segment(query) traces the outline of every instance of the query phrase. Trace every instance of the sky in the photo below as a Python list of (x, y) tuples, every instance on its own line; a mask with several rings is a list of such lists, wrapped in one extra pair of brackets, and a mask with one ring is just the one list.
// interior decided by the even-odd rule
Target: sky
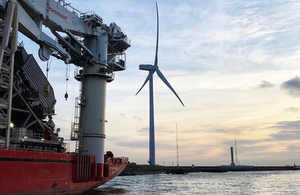
[[(300, 11), (300, 2), (296, 0), (174, 0), (158, 0), (160, 27), (158, 66), (185, 104), (184, 108), (175, 96), (155, 73), (154, 78), (155, 128), (156, 146), (156, 164), (165, 165), (176, 165), (176, 124), (178, 132), (179, 165), (226, 165), (230, 163), (230, 147), (237, 145), (237, 164), (246, 165), (300, 165)], [(148, 72), (139, 70), (139, 64), (154, 64), (156, 37), (156, 9), (154, 0), (130, 0), (126, 1), (120, 0), (111, 1), (97, 0), (87, 3), (82, 0), (72, 0), (70, 5), (83, 12), (94, 11), (101, 16), (107, 25), (114, 21), (131, 40), (131, 46), (126, 52), (126, 71), (116, 72), (114, 81), (107, 84), (106, 125), (106, 139), (105, 150), (112, 150), (116, 156), (128, 156), (131, 162), (146, 164), (149, 158), (149, 92), (147, 84), (138, 95), (135, 95), (145, 80)], [(57, 100), (55, 122), (57, 127), (61, 128), (61, 135), (68, 139), (70, 134), (74, 111), (75, 99), (78, 95), (79, 83), (73, 78), (75, 65), (66, 66), (63, 62), (53, 58), (50, 64), (49, 79), (54, 89)], [(27, 51), (37, 56), (38, 45), (23, 37)], [(46, 62), (40, 62), (42, 70), (46, 71)], [(63, 98), (67, 90), (69, 96), (68, 101)], [(70, 79), (66, 83), (66, 73)]]

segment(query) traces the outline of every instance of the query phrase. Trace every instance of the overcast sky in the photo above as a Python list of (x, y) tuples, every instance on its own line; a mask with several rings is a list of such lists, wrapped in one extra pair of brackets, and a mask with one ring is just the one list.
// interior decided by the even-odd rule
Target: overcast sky
[[(238, 164), (265, 165), (300, 165), (300, 15), (300, 2), (296, 0), (274, 0), (270, 1), (240, 0), (159, 0), (160, 32), (158, 64), (160, 69), (186, 105), (184, 108), (174, 95), (155, 74), (154, 83), (156, 148), (156, 163), (168, 165), (176, 164), (176, 124), (178, 124), (179, 140), (179, 165), (218, 165), (230, 163), (230, 147), (235, 145), (235, 137), (237, 141)], [(153, 64), (155, 52), (156, 30), (156, 14), (155, 1), (123, 0), (106, 1), (100, 0), (89, 2), (81, 0), (72, 0), (71, 5), (83, 12), (94, 11), (101, 16), (106, 24), (117, 23), (131, 40), (131, 46), (127, 51), (127, 69), (122, 72), (116, 72), (115, 80), (107, 85), (106, 130), (106, 150), (112, 150), (116, 156), (128, 156), (131, 162), (146, 164), (149, 158), (148, 145), (149, 130), (148, 84), (136, 97), (135, 94), (141, 86), (148, 73), (138, 69), (139, 64)], [(53, 59), (50, 68), (49, 79), (55, 91), (57, 101), (55, 121), (57, 126), (61, 128), (61, 134), (68, 139), (74, 110), (74, 99), (78, 94), (78, 83), (73, 78), (74, 65), (70, 66), (70, 79), (67, 86), (65, 81), (66, 67), (63, 62)], [(34, 43), (25, 40), (25, 47), (36, 56), (38, 47)], [(64, 95), (67, 89), (70, 98), (65, 102)], [(41, 69), (46, 70), (46, 63), (41, 63)]]

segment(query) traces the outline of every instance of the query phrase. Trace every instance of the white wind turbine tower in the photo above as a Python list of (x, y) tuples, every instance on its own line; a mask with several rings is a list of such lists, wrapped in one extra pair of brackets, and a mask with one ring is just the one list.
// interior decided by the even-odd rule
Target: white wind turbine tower
[(149, 116), (149, 148), (149, 156), (150, 154), (149, 160), (149, 164), (151, 165), (155, 165), (155, 145), (154, 124), (154, 113), (153, 92), (153, 75), (156, 71), (159, 77), (169, 88), (176, 96), (183, 106), (185, 105), (183, 103), (175, 91), (167, 80), (159, 69), (158, 64), (158, 50), (159, 30), (159, 23), (158, 6), (156, 1), (157, 21), (157, 28), (156, 47), (156, 51), (155, 56), (154, 65), (146, 64), (141, 64), (139, 67), (140, 70), (144, 70), (149, 71), (148, 76), (147, 76), (145, 81), (142, 86), (136, 94), (137, 95), (142, 89), (149, 80), (149, 107), (150, 111)]

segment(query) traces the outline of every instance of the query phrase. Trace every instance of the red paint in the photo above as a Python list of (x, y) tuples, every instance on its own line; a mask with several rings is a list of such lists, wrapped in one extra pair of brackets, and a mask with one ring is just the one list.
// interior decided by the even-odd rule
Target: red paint
[[(123, 171), (128, 162), (128, 158), (113, 158), (109, 159), (103, 164), (95, 163), (95, 156), (85, 156), (83, 157), (76, 154), (71, 154), (53, 153), (38, 151), (31, 151), (7, 149), (0, 149), (0, 193), (11, 193), (15, 194), (27, 192), (30, 194), (67, 194), (78, 193), (90, 190), (109, 181)], [(78, 161), (79, 157), (84, 159), (82, 161)], [(113, 163), (117, 161), (121, 161), (120, 164)], [(82, 178), (75, 178), (79, 176)]]
[(67, 16), (64, 15), (58, 11), (49, 6), (49, 10), (56, 15), (65, 20), (67, 20)]

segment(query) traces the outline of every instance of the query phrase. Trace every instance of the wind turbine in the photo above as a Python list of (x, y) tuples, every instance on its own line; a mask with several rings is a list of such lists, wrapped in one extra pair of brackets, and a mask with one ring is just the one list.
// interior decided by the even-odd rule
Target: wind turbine
[(149, 80), (149, 107), (150, 111), (149, 116), (149, 156), (149, 161), (148, 161), (150, 165), (155, 165), (155, 145), (154, 124), (154, 113), (153, 92), (153, 74), (156, 72), (159, 77), (169, 88), (175, 95), (181, 103), (184, 107), (184, 105), (180, 98), (167, 80), (159, 69), (158, 64), (158, 50), (159, 30), (159, 23), (158, 6), (156, 1), (157, 21), (157, 28), (156, 47), (156, 51), (155, 56), (154, 65), (147, 64), (143, 64), (139, 65), (139, 69), (149, 71), (148, 75), (145, 80), (145, 81), (139, 90), (136, 94), (137, 95), (142, 89)]

